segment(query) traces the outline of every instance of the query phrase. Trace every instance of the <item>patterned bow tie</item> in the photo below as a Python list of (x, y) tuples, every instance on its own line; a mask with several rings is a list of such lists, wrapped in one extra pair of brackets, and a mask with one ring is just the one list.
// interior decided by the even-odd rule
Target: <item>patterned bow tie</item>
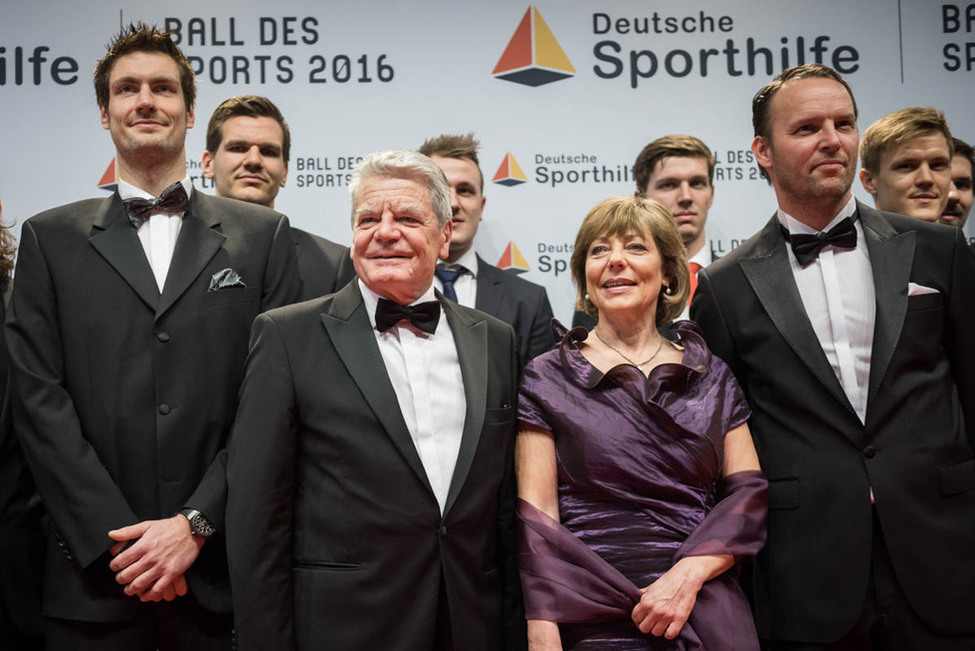
[(855, 248), (857, 243), (857, 235), (853, 219), (846, 217), (828, 231), (813, 235), (809, 234), (790, 234), (783, 226), (783, 234), (790, 245), (799, 263), (804, 266), (817, 258), (822, 248), (828, 245), (850, 249)]
[(132, 225), (137, 229), (153, 214), (163, 213), (168, 214), (181, 214), (185, 213), (188, 201), (188, 196), (182, 182), (176, 182), (169, 186), (155, 199), (130, 198), (123, 201), (126, 212)]
[(441, 307), (439, 301), (429, 301), (410, 306), (404, 306), (384, 298), (379, 298), (376, 312), (376, 326), (380, 332), (385, 332), (402, 320), (406, 320), (419, 329), (430, 334), (434, 334), (439, 323)]

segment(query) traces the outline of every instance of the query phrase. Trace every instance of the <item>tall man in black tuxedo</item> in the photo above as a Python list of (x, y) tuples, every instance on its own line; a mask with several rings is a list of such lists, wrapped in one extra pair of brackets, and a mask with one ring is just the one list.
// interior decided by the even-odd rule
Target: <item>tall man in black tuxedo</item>
[(425, 141), (419, 151), (433, 159), (444, 172), (450, 185), (453, 232), (448, 255), (438, 267), (436, 283), (446, 297), (463, 305), (481, 310), (508, 323), (514, 328), (518, 338), (520, 366), (524, 366), (533, 358), (555, 346), (551, 326), (553, 314), (545, 288), (487, 263), (473, 251), (474, 240), (481, 221), (486, 199), (483, 193), (483, 175), (479, 167), (478, 154), (479, 141), (468, 135), (442, 135)]
[(440, 168), (423, 154), (399, 150), (369, 155), (357, 167), (351, 183), (354, 262), (358, 278), (333, 295), (268, 312), (255, 321), (237, 418), (228, 448), (228, 545), (238, 641), (241, 649), (441, 650), (480, 651), (521, 648), (527, 640), (512, 543), (514, 495), (512, 457), (516, 426), (517, 350), (513, 329), (491, 316), (444, 299), (432, 286), (436, 261), (447, 256), (451, 234), (450, 190)]
[(95, 84), (103, 127), (112, 133), (120, 179), (117, 193), (108, 198), (82, 201), (42, 213), (25, 222), (7, 329), (15, 426), (52, 522), (48, 539), (44, 610), (49, 649), (226, 649), (232, 638), (231, 605), (223, 536), (226, 483), (221, 453), (231, 426), (252, 321), (261, 311), (296, 300), (301, 285), (286, 218), (262, 207), (205, 195), (193, 189), (186, 174), (184, 139), (194, 120), (195, 79), (189, 62), (166, 33), (140, 24), (123, 30), (96, 67)]
[(975, 261), (958, 230), (872, 209), (852, 199), (850, 189), (855, 174), (858, 138), (856, 106), (850, 88), (834, 70), (816, 63), (785, 70), (753, 99), (754, 155), (775, 190), (779, 210), (762, 231), (702, 272), (691, 315), (702, 327), (709, 344), (733, 369), (754, 411), (750, 422), (762, 466), (769, 479), (768, 543), (756, 562), (754, 592), (758, 631), (772, 649), (975, 649), (975, 465), (975, 342), (969, 327), (975, 317)]
[[(291, 141), (290, 129), (278, 107), (269, 98), (253, 95), (242, 95), (228, 98), (216, 108), (208, 123), (206, 139), (207, 148), (202, 157), (203, 175), (213, 180), (217, 195), (259, 204), (273, 209), (275, 199), (287, 178)], [(302, 301), (337, 291), (355, 275), (348, 248), (292, 226), (291, 231), (302, 279)]]

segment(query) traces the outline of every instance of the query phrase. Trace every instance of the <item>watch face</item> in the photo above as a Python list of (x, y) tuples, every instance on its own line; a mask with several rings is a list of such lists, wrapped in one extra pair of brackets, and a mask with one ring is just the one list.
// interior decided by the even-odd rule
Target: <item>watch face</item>
[(215, 529), (211, 523), (201, 514), (197, 513), (190, 521), (192, 532), (203, 537), (210, 537), (215, 531)]

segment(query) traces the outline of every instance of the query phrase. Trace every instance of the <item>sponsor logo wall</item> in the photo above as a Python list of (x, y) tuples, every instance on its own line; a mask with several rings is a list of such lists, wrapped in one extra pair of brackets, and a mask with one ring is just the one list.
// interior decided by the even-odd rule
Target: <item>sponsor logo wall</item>
[[(47, 207), (112, 191), (116, 182), (111, 137), (100, 126), (91, 80), (93, 65), (120, 24), (140, 20), (170, 27), (199, 74), (196, 124), (187, 142), (188, 172), (200, 191), (214, 190), (199, 170), (207, 120), (214, 107), (231, 94), (252, 93), (268, 96), (280, 106), (290, 124), (293, 138), (288, 184), (275, 203), (296, 225), (343, 243), (350, 242), (348, 183), (353, 165), (367, 152), (394, 147), (417, 148), (429, 135), (473, 131), (480, 139), (487, 205), (475, 248), (489, 261), (548, 287), (556, 317), (570, 319), (574, 297), (567, 267), (577, 227), (586, 212), (603, 198), (635, 191), (630, 166), (644, 144), (666, 133), (689, 133), (704, 139), (717, 154), (716, 197), (707, 228), (713, 250), (725, 254), (761, 227), (774, 210), (774, 194), (757, 173), (751, 153), (750, 100), (757, 89), (784, 67), (818, 60), (841, 70), (853, 86), (860, 108), (860, 131), (881, 115), (905, 106), (928, 105), (944, 111), (957, 136), (974, 142), (975, 5), (924, 0), (824, 0), (814, 3), (797, 0), (596, 1), (526, 2), (502, 0), (493, 3), (367, 0), (351, 3), (322, 3), (311, 0), (170, 2), (88, 0), (82, 4), (39, 0), (5, 6), (0, 27), (0, 194), (5, 222), (18, 224)], [(971, 240), (975, 232), (975, 218), (966, 226)], [(870, 202), (856, 181), (857, 196)]]

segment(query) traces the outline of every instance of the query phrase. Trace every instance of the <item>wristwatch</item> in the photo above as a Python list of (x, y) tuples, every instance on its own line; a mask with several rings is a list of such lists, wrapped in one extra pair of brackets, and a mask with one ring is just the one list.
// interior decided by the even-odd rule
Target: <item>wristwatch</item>
[(199, 510), (188, 508), (179, 511), (183, 516), (187, 518), (190, 526), (191, 534), (207, 538), (213, 535), (217, 531), (214, 526)]

